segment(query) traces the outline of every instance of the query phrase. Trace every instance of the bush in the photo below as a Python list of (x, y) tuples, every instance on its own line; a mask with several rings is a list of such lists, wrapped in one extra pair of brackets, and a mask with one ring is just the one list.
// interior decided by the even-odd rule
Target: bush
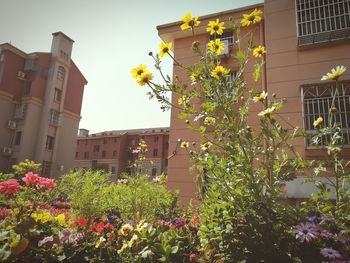
[(116, 183), (113, 183), (109, 180), (110, 174), (102, 171), (80, 170), (63, 176), (58, 188), (58, 190), (62, 196), (66, 196), (70, 201), (74, 212), (79, 216), (88, 217), (94, 216), (98, 218), (102, 217), (106, 211), (119, 211), (122, 217), (137, 222), (142, 219), (152, 220), (160, 216), (169, 217), (176, 213), (177, 198), (177, 194), (169, 192), (166, 188), (164, 184), (160, 184), (149, 181), (147, 177), (143, 176), (128, 176), (124, 175), (125, 179), (120, 180)]

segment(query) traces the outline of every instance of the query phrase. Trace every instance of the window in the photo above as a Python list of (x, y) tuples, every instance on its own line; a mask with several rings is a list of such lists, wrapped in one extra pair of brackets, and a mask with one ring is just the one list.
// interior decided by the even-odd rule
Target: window
[(111, 173), (114, 174), (116, 173), (116, 168), (117, 167), (113, 166), (111, 168)]
[(327, 42), (340, 39), (350, 38), (350, 0), (296, 0), (296, 5), (298, 33), (298, 38), (299, 46), (307, 45), (315, 43)]
[(166, 157), (164, 160), (164, 164), (167, 168), (168, 164), (168, 159)]
[(166, 142), (165, 145), (165, 149), (169, 149), (169, 142)]
[(75, 158), (78, 159), (79, 153), (77, 152), (76, 151)]
[(15, 135), (15, 138), (14, 145), (20, 145), (21, 141), (22, 133), (21, 131), (17, 131)]
[(88, 145), (88, 140), (85, 140), (85, 145)]
[(222, 41), (223, 41), (227, 40), (229, 44), (230, 45), (234, 43), (234, 35), (233, 31), (228, 31), (230, 32), (225, 32), (221, 35), (220, 36), (216, 35), (215, 34), (210, 36), (210, 40), (214, 40), (214, 39), (218, 38)]
[(93, 152), (99, 152), (100, 148), (100, 146), (98, 145), (94, 145), (93, 150)]
[(152, 175), (153, 177), (157, 175), (157, 171), (156, 167), (153, 167), (152, 170)]
[(60, 66), (58, 68), (57, 75), (57, 79), (61, 80), (62, 81), (63, 81), (65, 77), (65, 73), (66, 71), (64, 67)]
[(41, 175), (45, 177), (50, 177), (51, 171), (51, 169), (52, 163), (48, 161), (43, 161), (42, 164), (42, 168)]
[(158, 142), (159, 138), (158, 136), (154, 136), (154, 142)]
[(51, 109), (50, 112), (49, 119), (49, 123), (52, 125), (56, 126), (60, 126), (61, 124), (61, 117), (60, 112), (59, 112), (55, 110)]
[(158, 153), (158, 149), (154, 149), (153, 152), (153, 156), (156, 157), (157, 157)]
[(46, 149), (49, 150), (53, 150), (54, 146), (54, 137), (51, 136), (47, 136), (46, 145)]
[(102, 158), (106, 158), (106, 151), (102, 151)]
[(85, 161), (87, 159), (89, 159), (89, 152), (87, 151), (85, 152), (84, 153), (84, 157)]
[(105, 138), (103, 140), (103, 144), (107, 144), (108, 140), (109, 139)]
[(59, 89), (55, 88), (54, 99), (54, 101), (59, 102), (61, 101), (62, 95), (62, 91)]
[(30, 95), (31, 90), (31, 86), (32, 82), (28, 81), (27, 81), (24, 86), (23, 95), (23, 96), (27, 96)]
[(17, 119), (24, 119), (27, 111), (28, 105), (26, 104), (20, 104), (16, 105), (14, 118)]
[(114, 142), (117, 143), (117, 138), (114, 138)]
[(114, 149), (113, 154), (114, 157), (117, 156), (117, 150), (115, 150)]
[[(221, 103), (220, 98), (216, 95), (218, 94), (222, 94), (224, 98), (225, 97), (232, 97), (236, 94), (234, 92), (234, 88), (232, 85), (234, 81), (237, 76), (237, 72), (231, 69), (230, 72), (230, 73), (226, 78), (226, 83), (220, 84), (221, 85), (220, 89), (224, 89), (222, 90), (224, 91), (216, 92), (213, 87), (210, 88), (210, 97), (209, 94), (207, 96), (208, 99), (211, 99), (220, 103)], [(209, 93), (209, 91), (207, 92), (208, 93)]]
[(332, 99), (332, 95), (336, 92), (335, 106), (337, 110), (335, 114), (335, 120), (340, 126), (342, 130), (343, 139), (344, 144), (349, 145), (350, 143), (350, 80), (339, 82), (339, 87), (337, 91), (334, 83), (302, 85), (302, 91), (304, 120), (304, 124), (306, 135), (306, 147), (309, 148), (324, 146), (328, 143), (329, 138), (322, 137), (318, 145), (313, 144), (312, 138), (317, 133), (313, 123), (318, 117), (322, 117), (324, 123), (327, 123), (329, 118), (329, 108), (331, 107)]

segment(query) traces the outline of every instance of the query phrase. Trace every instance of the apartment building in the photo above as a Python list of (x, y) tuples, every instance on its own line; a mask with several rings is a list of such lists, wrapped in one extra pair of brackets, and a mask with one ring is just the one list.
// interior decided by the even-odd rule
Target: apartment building
[(8, 172), (13, 164), (28, 159), (42, 164), (42, 175), (48, 177), (57, 176), (73, 168), (75, 151), (84, 87), (88, 82), (71, 58), (72, 48), (74, 41), (62, 32), (52, 33), (53, 38), (50, 52), (42, 52), (26, 53), (8, 43), (0, 44), (0, 167), (0, 172)]
[[(254, 45), (263, 45), (267, 48), (266, 63), (260, 83), (251, 83), (252, 62), (248, 63), (246, 72), (247, 78), (243, 77), (248, 85), (265, 90), (270, 94), (275, 93), (279, 99), (284, 100), (284, 106), (280, 112), (281, 116), (294, 126), (303, 127), (310, 136), (315, 132), (312, 124), (316, 116), (321, 116), (326, 120), (330, 101), (331, 82), (323, 82), (319, 79), (337, 65), (347, 66), (348, 70), (342, 78), (339, 96), (337, 103), (337, 120), (341, 123), (346, 144), (350, 144), (350, 47), (350, 0), (265, 0), (263, 3), (199, 17), (201, 23), (196, 30), (196, 40), (200, 42), (200, 48), (204, 51), (210, 39), (209, 33), (205, 31), (208, 21), (218, 19), (227, 23), (230, 18), (239, 25), (243, 13), (249, 13), (256, 8), (264, 11), (264, 18), (262, 22), (247, 28), (241, 26), (241, 35), (245, 35), (248, 29), (253, 31), (255, 41)], [(169, 189), (179, 189), (181, 198), (184, 203), (196, 197), (196, 189), (187, 152), (180, 149), (175, 157), (169, 159), (168, 175)], [(184, 31), (180, 30), (181, 21), (157, 26), (159, 35), (163, 41), (173, 42), (174, 46), (173, 50), (175, 59), (180, 63), (187, 65), (195, 64), (198, 60), (191, 47), (193, 42), (191, 30)], [(194, 133), (186, 128), (186, 122), (177, 118), (178, 110), (172, 107), (169, 143), (171, 149), (175, 147), (179, 138), (188, 141), (198, 141), (199, 137)], [(233, 56), (237, 49), (232, 31), (225, 30), (221, 38), (228, 47), (223, 53), (221, 60), (222, 65), (231, 69), (233, 79), (234, 72), (237, 68)], [(310, 138), (295, 140), (295, 147), (302, 156), (309, 159), (324, 158), (324, 151), (310, 146)], [(286, 185), (286, 197), (299, 198), (308, 196), (314, 189), (310, 186), (300, 184), (303, 178), (300, 177)], [(257, 126), (259, 122), (257, 115), (261, 108), (255, 104), (251, 110), (251, 126)], [(173, 74), (178, 76), (185, 82), (191, 82), (186, 73), (175, 66)], [(346, 157), (350, 157), (350, 151), (345, 149)], [(244, 39), (239, 43), (243, 46), (247, 44)], [(173, 102), (176, 103), (178, 98), (173, 95)]]
[(115, 180), (122, 172), (130, 172), (130, 166), (139, 157), (135, 151), (142, 140), (147, 144), (146, 158), (142, 163), (137, 172), (147, 174), (153, 176), (157, 176), (163, 173), (167, 173), (169, 144), (169, 127), (162, 127), (158, 128), (108, 131), (104, 132), (91, 134), (85, 129), (80, 129), (77, 144), (77, 149), (75, 157), (75, 168), (95, 169), (103, 169), (111, 172)]

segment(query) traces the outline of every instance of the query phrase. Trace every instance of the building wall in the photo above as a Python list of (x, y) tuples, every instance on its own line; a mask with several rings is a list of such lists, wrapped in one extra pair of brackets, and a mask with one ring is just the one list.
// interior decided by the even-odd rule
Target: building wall
[[(50, 53), (39, 52), (28, 54), (7, 43), (0, 45), (0, 97), (1, 105), (0, 122), (5, 124), (0, 126), (0, 148), (11, 147), (12, 154), (0, 154), (0, 170), (6, 172), (9, 168), (9, 162), (18, 162), (29, 159), (39, 163), (50, 163), (51, 169), (44, 176), (57, 176), (67, 171), (73, 167), (77, 133), (80, 119), (80, 111), (82, 102), (84, 86), (88, 83), (70, 57), (73, 41), (61, 32), (53, 33), (52, 49)], [(15, 113), (19, 105), (27, 105), (22, 118)], [(57, 123), (52, 122), (51, 110), (56, 110), (59, 116)], [(53, 137), (53, 148), (48, 150), (47, 136)], [(9, 119), (16, 123), (15, 129), (10, 129), (6, 126)], [(65, 68), (65, 78), (59, 78), (59, 67)], [(15, 138), (21, 131), (20, 143), (16, 143)], [(61, 91), (61, 99), (57, 100), (57, 89)], [(25, 76), (18, 76), (19, 71), (24, 72)]]
[[(284, 99), (284, 106), (280, 112), (281, 116), (294, 126), (304, 127), (302, 112), (301, 85), (315, 83), (325, 83), (319, 79), (337, 65), (344, 65), (348, 67), (348, 70), (341, 79), (350, 79), (350, 73), (349, 69), (350, 63), (350, 41), (335, 41), (331, 43), (309, 45), (309, 47), (298, 47), (295, 2), (294, 0), (265, 0), (265, 33), (267, 53), (266, 57), (267, 63), (267, 83), (269, 94), (276, 93), (278, 98)], [(297, 150), (303, 157), (310, 158), (324, 156), (324, 150), (305, 149), (305, 143), (303, 139), (298, 139), (294, 143)], [(346, 149), (346, 153), (350, 158), (350, 152)]]
[[(98, 165), (106, 166), (111, 172), (113, 166), (115, 171), (115, 180), (118, 175), (124, 172), (130, 172), (129, 167), (137, 158), (137, 155), (132, 154), (132, 149), (136, 148), (141, 140), (145, 141), (147, 145), (146, 160), (142, 165), (142, 171), (139, 172), (152, 175), (152, 169), (156, 168), (156, 175), (160, 175), (162, 173), (167, 171), (168, 146), (169, 137), (167, 128), (157, 128), (153, 129), (126, 130), (122, 131), (112, 131), (78, 137), (75, 165), (76, 168), (93, 168), (93, 162), (97, 162)], [(88, 157), (85, 159), (84, 153), (88, 153)], [(98, 151), (94, 151), (94, 148), (98, 148)], [(114, 155), (114, 150), (117, 153)]]

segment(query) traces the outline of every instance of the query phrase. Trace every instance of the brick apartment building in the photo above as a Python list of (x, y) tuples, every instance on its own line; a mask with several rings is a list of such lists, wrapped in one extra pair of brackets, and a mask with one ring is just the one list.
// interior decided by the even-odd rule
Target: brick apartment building
[(53, 34), (51, 52), (36, 52), (28, 54), (8, 43), (0, 44), (0, 167), (0, 172), (8, 172), (12, 165), (25, 159), (29, 159), (42, 164), (42, 175), (47, 176), (54, 176), (68, 171), (73, 168), (75, 151), (84, 87), (88, 83), (71, 58), (73, 40), (60, 31)]
[(126, 172), (130, 172), (130, 166), (138, 156), (132, 152), (137, 148), (140, 141), (143, 140), (147, 145), (146, 159), (143, 163), (139, 172), (154, 176), (160, 175), (162, 173), (167, 173), (169, 142), (169, 127), (163, 127), (159, 128), (139, 129), (128, 130), (108, 131), (89, 135), (89, 131), (84, 129), (80, 129), (77, 144), (77, 148), (74, 168), (99, 169), (109, 170), (116, 179), (120, 173)]
[[(210, 40), (210, 36), (206, 29), (208, 22), (217, 18), (227, 23), (231, 17), (238, 25), (244, 13), (249, 13), (256, 8), (264, 10), (264, 18), (262, 22), (247, 28), (241, 26), (241, 35), (245, 35), (248, 30), (253, 30), (255, 45), (263, 45), (267, 48), (266, 65), (260, 83), (253, 84), (251, 77), (253, 62), (248, 63), (245, 74), (247, 85), (266, 90), (269, 94), (276, 93), (278, 98), (284, 101), (284, 106), (279, 114), (286, 119), (294, 126), (304, 127), (307, 133), (312, 134), (314, 128), (312, 124), (316, 116), (326, 117), (328, 106), (330, 102), (330, 83), (323, 82), (319, 79), (337, 65), (347, 66), (348, 70), (343, 77), (338, 102), (339, 112), (337, 118), (342, 126), (346, 144), (350, 144), (350, 5), (350, 0), (265, 0), (263, 3), (200, 17), (201, 24), (196, 29), (196, 40), (200, 42), (201, 49), (205, 51), (206, 45)], [(186, 203), (191, 199), (195, 198), (196, 188), (190, 168), (191, 165), (186, 151), (182, 149), (173, 158), (169, 159), (168, 176), (169, 189), (180, 189), (181, 200)], [(191, 65), (198, 62), (198, 58), (193, 52), (191, 46), (193, 42), (191, 30), (180, 31), (181, 21), (157, 26), (159, 35), (164, 42), (173, 42), (174, 46), (173, 52), (176, 60), (183, 65)], [(188, 141), (198, 141), (199, 137), (191, 131), (187, 129), (184, 121), (177, 118), (178, 110), (172, 107), (169, 143), (170, 149), (174, 149), (179, 138)], [(221, 64), (233, 72), (239, 68), (233, 58), (236, 48), (233, 32), (226, 30), (221, 38), (228, 47), (221, 59)], [(295, 147), (302, 156), (309, 159), (322, 158), (324, 151), (310, 147), (308, 139), (300, 139), (295, 142)], [(301, 185), (301, 179), (299, 178), (286, 185), (286, 193), (288, 197), (305, 197), (313, 190), (311, 186)], [(257, 113), (261, 111), (261, 106), (252, 105), (250, 122), (253, 127), (259, 124)], [(190, 84), (187, 73), (175, 66), (173, 74)], [(173, 93), (173, 102), (177, 103), (178, 97)], [(345, 155), (350, 158), (350, 152), (346, 148)], [(241, 46), (247, 45), (243, 39)]]

